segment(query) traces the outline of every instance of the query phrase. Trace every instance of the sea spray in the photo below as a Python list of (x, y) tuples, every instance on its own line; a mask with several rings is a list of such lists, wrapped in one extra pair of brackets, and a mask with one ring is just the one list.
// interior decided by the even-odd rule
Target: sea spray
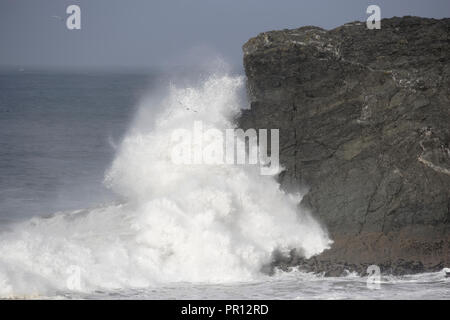
[(123, 199), (123, 203), (66, 213), (56, 214), (47, 218), (35, 218), (17, 225), (10, 231), (0, 234), (0, 296), (35, 295), (53, 295), (73, 290), (86, 291), (149, 287), (166, 282), (212, 282), (217, 283), (252, 280), (261, 276), (261, 267), (269, 262), (273, 251), (287, 252), (295, 248), (307, 257), (317, 254), (329, 246), (330, 241), (326, 233), (308, 213), (298, 209), (298, 197), (284, 193), (273, 177), (261, 175), (258, 166), (232, 165), (179, 165), (171, 161), (171, 132), (181, 128), (190, 129), (195, 121), (202, 121), (207, 127), (222, 130), (235, 127), (232, 119), (238, 115), (242, 104), (239, 97), (244, 85), (244, 77), (214, 74), (197, 86), (185, 87), (171, 86), (166, 96), (142, 103), (134, 123), (118, 148), (116, 156), (105, 177), (105, 183)]

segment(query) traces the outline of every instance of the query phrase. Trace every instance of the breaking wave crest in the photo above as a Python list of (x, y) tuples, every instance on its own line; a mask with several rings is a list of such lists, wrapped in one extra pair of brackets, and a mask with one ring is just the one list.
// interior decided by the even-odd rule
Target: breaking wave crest
[[(121, 199), (120, 203), (66, 213), (59, 213), (46, 218), (39, 217), (17, 224), (9, 231), (0, 233), (0, 296), (37, 295), (52, 295), (72, 289), (84, 291), (150, 287), (158, 283), (177, 282), (212, 282), (216, 283), (251, 280), (260, 277), (262, 266), (270, 262), (273, 250), (286, 252), (294, 248), (307, 257), (320, 253), (331, 244), (327, 234), (311, 216), (298, 208), (299, 196), (283, 193), (273, 176), (262, 176), (257, 166), (219, 165), (175, 165), (170, 158), (172, 130), (180, 128), (191, 129), (194, 121), (201, 121), (208, 127), (222, 130), (235, 127), (232, 120), (241, 110), (240, 94), (244, 85), (243, 76), (217, 75), (208, 76), (203, 83), (189, 87), (171, 86), (164, 98), (148, 98), (141, 105), (134, 123), (118, 149), (116, 157), (106, 174), (105, 182)], [(75, 275), (79, 277), (79, 286), (70, 288)]]

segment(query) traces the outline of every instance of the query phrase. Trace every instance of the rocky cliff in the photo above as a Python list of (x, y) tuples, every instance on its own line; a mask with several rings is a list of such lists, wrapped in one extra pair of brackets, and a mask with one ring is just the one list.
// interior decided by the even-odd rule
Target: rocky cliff
[(368, 30), (363, 22), (350, 23), (329, 31), (316, 27), (307, 27), (291, 30), (265, 32), (250, 40), (243, 46), (244, 62), (251, 108), (243, 112), (239, 120), (241, 128), (280, 128), (280, 160), (285, 169), (279, 177), (282, 187), (288, 190), (308, 187), (309, 191), (300, 205), (310, 209), (329, 231), (334, 243), (331, 249), (308, 261), (294, 257), (277, 262), (286, 265), (300, 265), (314, 271), (325, 271), (330, 275), (339, 274), (345, 269), (363, 272), (369, 264), (378, 264), (383, 271), (397, 274), (438, 270), (450, 264), (450, 19), (437, 20), (414, 17), (383, 19), (380, 30)]

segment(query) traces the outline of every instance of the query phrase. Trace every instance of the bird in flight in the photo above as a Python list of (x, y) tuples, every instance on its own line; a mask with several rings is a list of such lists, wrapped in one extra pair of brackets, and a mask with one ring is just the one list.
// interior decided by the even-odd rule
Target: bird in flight
[(63, 20), (63, 18), (59, 16), (54, 15), (50, 17), (61, 21)]

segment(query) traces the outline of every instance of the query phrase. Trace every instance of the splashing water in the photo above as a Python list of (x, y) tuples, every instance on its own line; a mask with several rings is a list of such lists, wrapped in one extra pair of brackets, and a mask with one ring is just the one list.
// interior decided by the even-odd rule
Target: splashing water
[[(52, 295), (72, 289), (83, 292), (150, 287), (162, 283), (181, 282), (224, 283), (253, 280), (263, 276), (260, 271), (263, 265), (269, 263), (274, 250), (285, 252), (294, 248), (307, 257), (320, 253), (331, 243), (326, 233), (309, 214), (298, 209), (299, 199), (280, 190), (274, 177), (260, 175), (259, 167), (236, 165), (176, 165), (171, 160), (171, 133), (178, 128), (191, 129), (194, 121), (202, 121), (207, 127), (222, 130), (234, 127), (232, 119), (239, 114), (241, 105), (239, 94), (243, 89), (244, 79), (238, 76), (213, 75), (196, 87), (181, 87), (171, 86), (167, 95), (159, 100), (152, 99), (142, 104), (132, 127), (118, 148), (116, 157), (106, 175), (105, 183), (123, 199), (122, 203), (67, 213), (61, 213), (45, 218), (36, 218), (17, 224), (9, 231), (0, 233), (0, 297), (15, 296)], [(79, 277), (77, 287), (70, 286), (75, 277)]]

